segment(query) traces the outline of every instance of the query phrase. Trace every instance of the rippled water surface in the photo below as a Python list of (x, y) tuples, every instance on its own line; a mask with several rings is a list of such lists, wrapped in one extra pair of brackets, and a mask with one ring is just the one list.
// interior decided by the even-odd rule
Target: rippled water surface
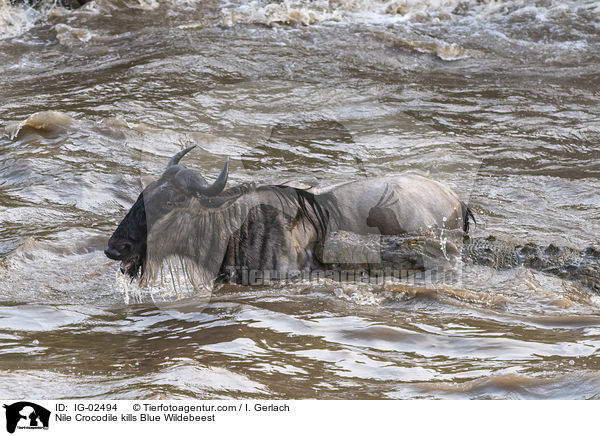
[(461, 284), (437, 286), (300, 283), (262, 288), (227, 286), (215, 291), (207, 307), (168, 307), (137, 298), (126, 299), (115, 275), (119, 265), (103, 256), (107, 240), (150, 176), (158, 176), (173, 153), (188, 145), (199, 145), (185, 163), (214, 178), (227, 155), (232, 157), (230, 183), (299, 181), (319, 185), (416, 169), (452, 186), (472, 206), (478, 221), (473, 236), (493, 236), (512, 243), (553, 244), (581, 249), (598, 244), (600, 227), (600, 7), (596, 1), (390, 1), (368, 0), (229, 1), (95, 0), (75, 12), (52, 6), (53, 1), (33, 9), (0, 1), (0, 389), (7, 398), (596, 398), (600, 397), (600, 297), (578, 284), (524, 268), (501, 270), (465, 264)]

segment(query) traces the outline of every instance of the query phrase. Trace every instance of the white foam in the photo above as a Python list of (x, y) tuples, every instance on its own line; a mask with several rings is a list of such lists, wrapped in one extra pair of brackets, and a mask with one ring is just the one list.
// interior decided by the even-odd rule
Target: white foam
[(41, 16), (40, 12), (28, 6), (19, 7), (10, 5), (9, 0), (0, 0), (0, 39), (10, 38), (18, 35), (30, 29)]
[(324, 22), (385, 23), (410, 20), (438, 19), (449, 19), (450, 15), (463, 0), (391, 0), (383, 1), (361, 0), (284, 0), (280, 2), (256, 1), (239, 4), (229, 3), (222, 8), (224, 25), (232, 25), (236, 23), (249, 23), (270, 25), (279, 24), (294, 24), (309, 25)]
[(336, 22), (374, 24), (386, 24), (400, 22), (435, 23), (469, 16), (476, 20), (492, 16), (517, 17), (525, 16), (541, 22), (567, 12), (572, 7), (586, 9), (588, 13), (600, 14), (600, 8), (592, 0), (582, 0), (566, 7), (562, 1), (558, 0), (536, 4), (526, 0), (347, 0), (254, 0), (250, 2), (239, 0), (229, 0), (224, 2), (222, 8), (223, 20), (222, 24), (230, 26), (239, 23), (273, 25), (279, 24), (296, 25), (311, 25), (326, 22)]
[[(124, 8), (129, 9), (133, 9), (145, 11), (149, 11), (157, 9), (161, 4), (156, 0), (97, 0), (91, 3), (91, 7), (96, 12), (101, 12), (116, 9)], [(177, 0), (173, 0), (172, 4), (177, 4)], [(88, 2), (84, 7), (88, 5)]]
[(69, 26), (65, 24), (60, 23), (54, 27), (56, 32), (57, 38), (60, 44), (66, 46), (70, 46), (77, 42), (87, 42), (92, 39), (93, 35), (90, 31), (84, 28), (77, 28)]

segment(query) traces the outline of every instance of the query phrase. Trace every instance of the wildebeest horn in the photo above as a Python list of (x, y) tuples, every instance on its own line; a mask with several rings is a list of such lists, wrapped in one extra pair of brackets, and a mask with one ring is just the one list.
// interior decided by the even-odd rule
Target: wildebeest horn
[(177, 153), (172, 157), (167, 166), (167, 168), (168, 168), (179, 163), (179, 162), (183, 156), (196, 147), (197, 146), (192, 146), (190, 147), (185, 149)]
[(227, 158), (226, 162), (220, 174), (217, 179), (212, 185), (208, 185), (203, 177), (188, 169), (184, 169), (178, 172), (175, 177), (180, 184), (185, 186), (194, 192), (210, 197), (216, 196), (222, 192), (226, 185), (228, 174), (229, 158)]

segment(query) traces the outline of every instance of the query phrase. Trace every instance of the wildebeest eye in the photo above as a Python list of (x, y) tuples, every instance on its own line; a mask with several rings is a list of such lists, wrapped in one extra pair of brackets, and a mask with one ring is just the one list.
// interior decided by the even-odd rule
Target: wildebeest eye
[(185, 196), (183, 195), (176, 195), (163, 202), (162, 206), (165, 210), (169, 210), (181, 203), (185, 200)]

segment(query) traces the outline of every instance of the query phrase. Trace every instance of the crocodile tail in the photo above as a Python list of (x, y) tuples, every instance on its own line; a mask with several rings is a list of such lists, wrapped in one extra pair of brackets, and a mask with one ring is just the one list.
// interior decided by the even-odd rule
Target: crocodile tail
[(477, 222), (473, 213), (469, 207), (463, 202), (461, 202), (462, 207), (463, 221), (463, 230), (466, 234), (467, 233), (469, 232), (470, 224), (470, 220), (472, 220), (473, 224), (477, 225)]

